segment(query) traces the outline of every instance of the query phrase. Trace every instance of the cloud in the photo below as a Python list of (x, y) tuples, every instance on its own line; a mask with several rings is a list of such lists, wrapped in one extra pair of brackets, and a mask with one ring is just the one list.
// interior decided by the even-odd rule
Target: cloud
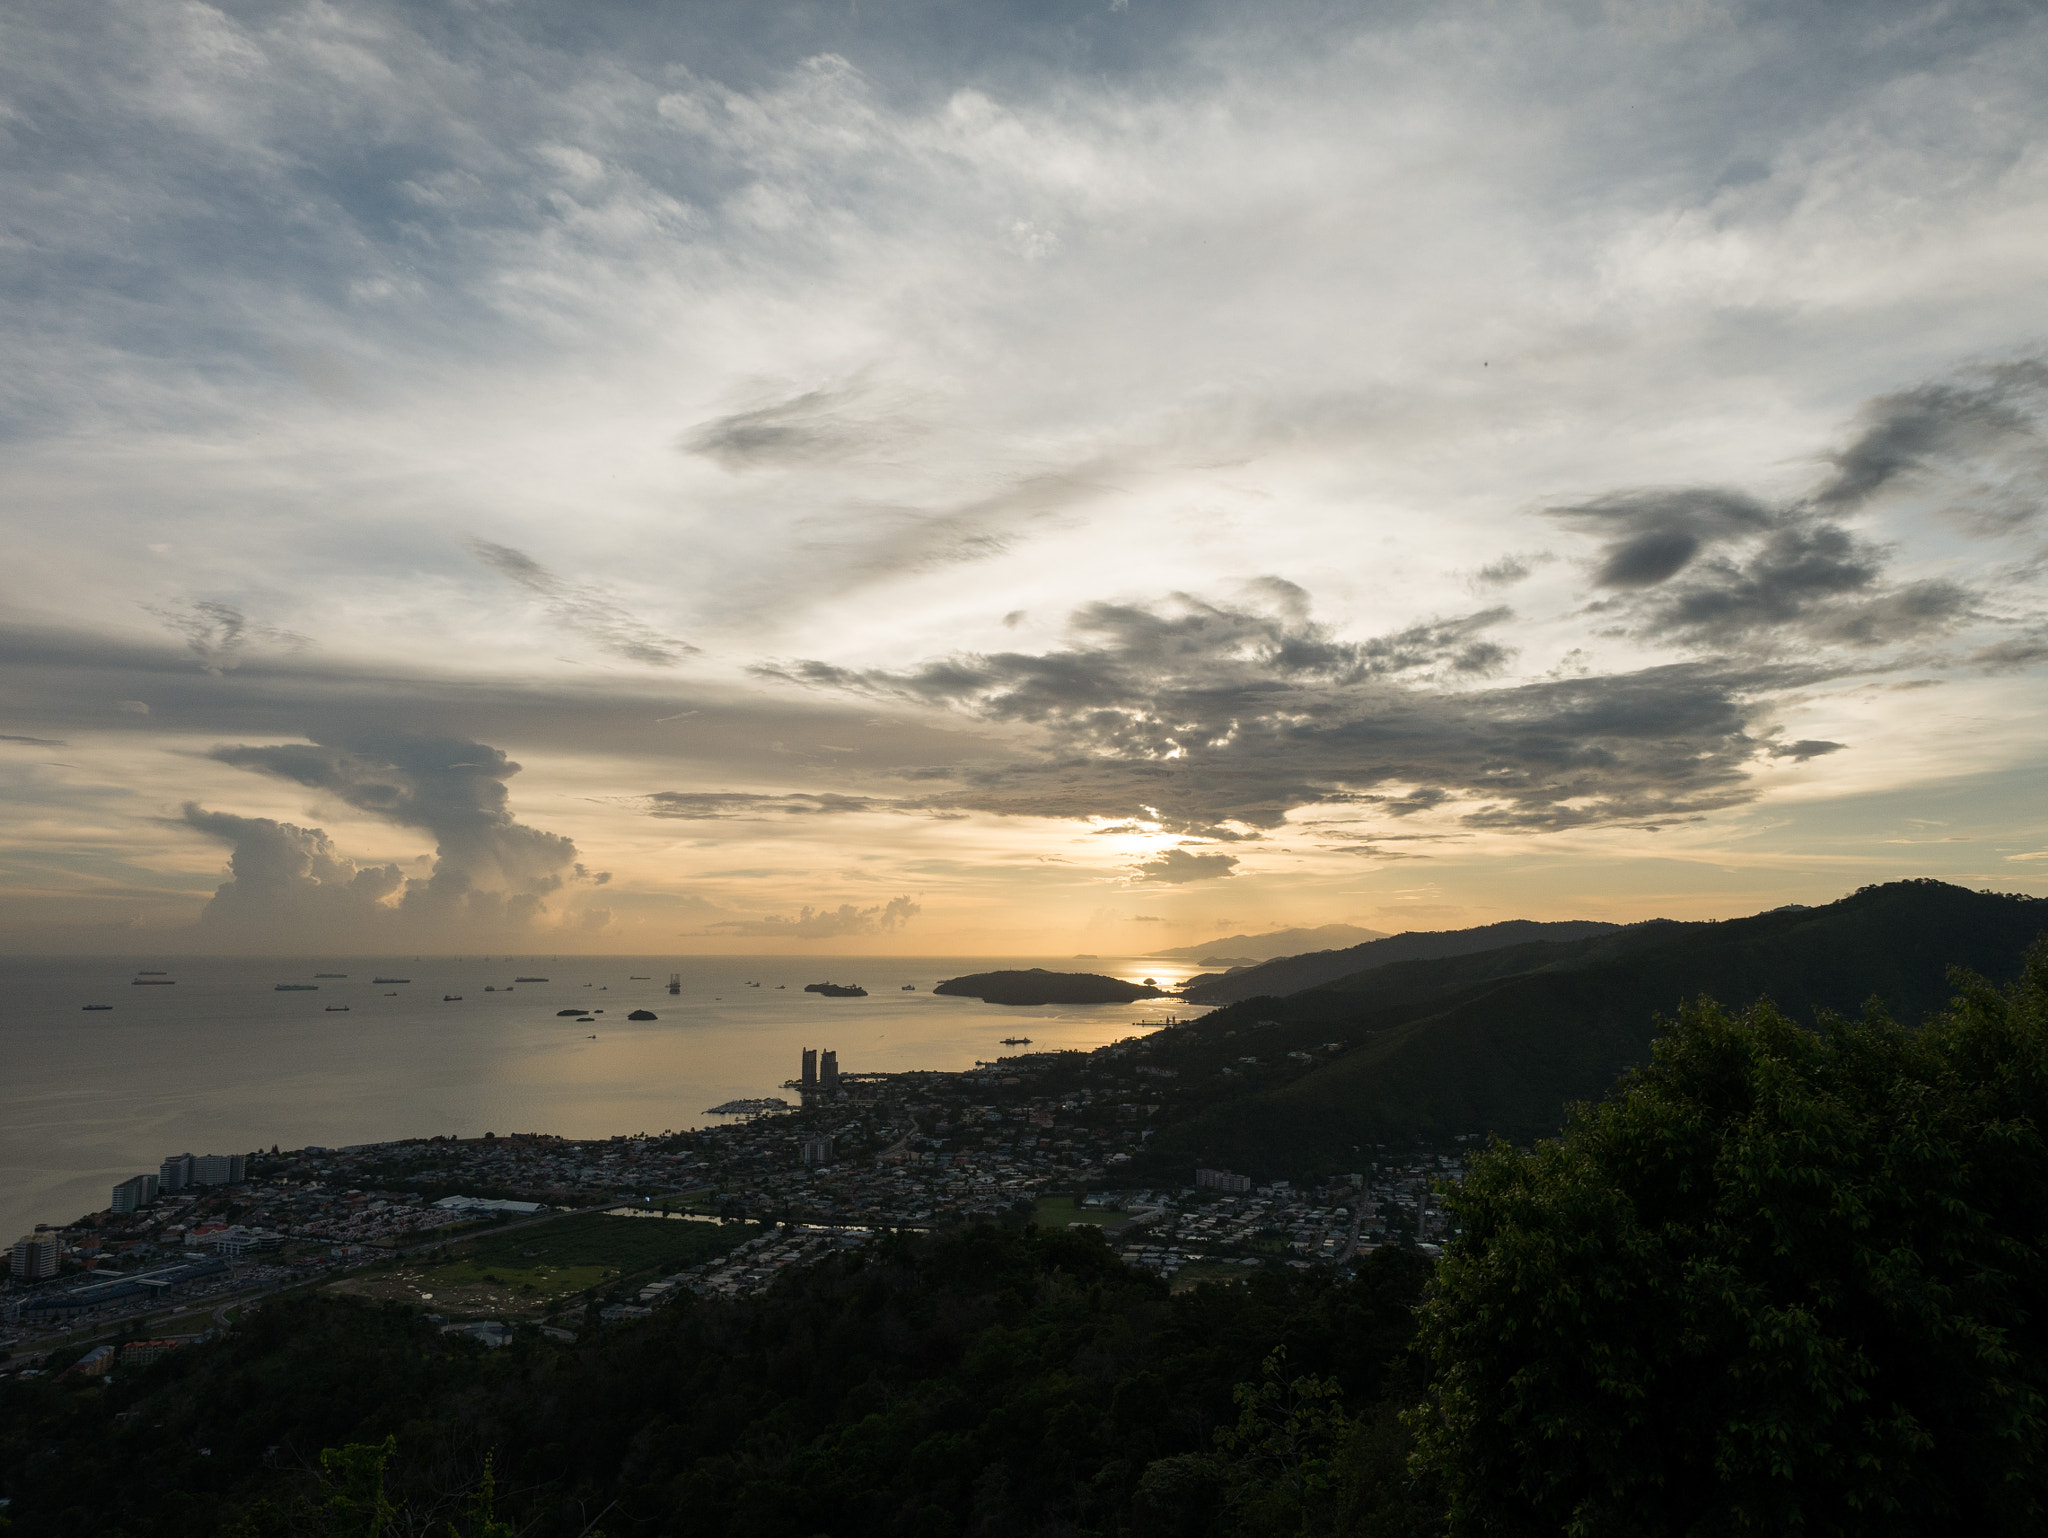
[(564, 581), (517, 549), (480, 539), (470, 539), (466, 545), (480, 563), (542, 599), (547, 613), (563, 628), (622, 658), (652, 666), (671, 667), (699, 649), (646, 625), (598, 588)]
[(1208, 855), (1191, 853), (1188, 849), (1176, 847), (1165, 851), (1156, 858), (1136, 866), (1137, 880), (1174, 885), (1229, 877), (1239, 863), (1237, 857), (1221, 854)]
[(1775, 694), (1829, 676), (1824, 665), (1677, 663), (1625, 673), (1489, 685), (1485, 631), (1505, 618), (1504, 609), (1438, 620), (1357, 642), (1342, 641), (1308, 616), (1303, 591), (1285, 583), (1261, 591), (1269, 604), (1225, 604), (1179, 595), (1159, 606), (1091, 604), (1074, 615), (1075, 646), (1043, 653), (955, 654), (900, 673), (804, 662), (770, 671), (808, 686), (909, 700), (1027, 733), (1010, 752), (924, 771), (920, 778), (953, 782), (923, 798), (925, 805), (1026, 816), (1110, 820), (1188, 834), (1279, 829), (1296, 807), (1351, 802), (1386, 805), (1392, 815), (1452, 807), (1466, 824), (1531, 830), (1671, 818), (1750, 800), (1761, 726)]
[(1837, 742), (1807, 739), (1785, 744), (1774, 744), (1765, 750), (1770, 757), (1776, 759), (1790, 759), (1796, 762), (1806, 762), (1812, 759), (1844, 750), (1845, 745)]
[(863, 907), (844, 902), (835, 909), (817, 909), (805, 904), (796, 917), (770, 916), (759, 920), (722, 922), (709, 926), (707, 933), (743, 937), (768, 937), (811, 940), (889, 932), (901, 928), (922, 911), (920, 905), (906, 897), (895, 897), (885, 904)]
[(299, 650), (311, 644), (307, 638), (294, 632), (253, 620), (236, 606), (216, 601), (181, 602), (143, 607), (168, 627), (185, 638), (188, 649), (199, 658), (205, 671), (218, 675), (238, 666), (251, 640), (267, 641), (289, 650)]
[(865, 379), (813, 389), (700, 423), (679, 437), (678, 446), (688, 452), (703, 455), (736, 473), (764, 467), (808, 465), (845, 459), (881, 448), (895, 447), (919, 435), (923, 429), (902, 400), (888, 400)]
[[(607, 877), (584, 870), (571, 839), (519, 823), (510, 813), (505, 782), (520, 769), (502, 750), (464, 739), (394, 734), (368, 734), (301, 744), (219, 747), (209, 755), (221, 763), (254, 770), (321, 792), (393, 825), (423, 830), (435, 838), (436, 856), (430, 876), (405, 881), (396, 912), (432, 933), (521, 929), (538, 921), (547, 911), (546, 898), (572, 880), (602, 883)], [(231, 901), (223, 911), (238, 915), (243, 908)]]
[(42, 747), (63, 747), (69, 745), (63, 740), (13, 734), (0, 734), (0, 742)]
[(1946, 630), (1971, 615), (1976, 596), (1963, 585), (1940, 579), (1889, 585), (1884, 579), (1887, 556), (1882, 548), (1799, 504), (1773, 507), (1740, 492), (1703, 486), (1632, 490), (1550, 510), (1551, 517), (1603, 540), (1592, 583), (1617, 595), (1594, 604), (1591, 613), (1612, 616), (1633, 636), (1694, 646), (1783, 646), (1802, 639), (1871, 648)]
[(1877, 397), (1859, 412), (1857, 435), (1846, 447), (1829, 457), (1836, 471), (1814, 496), (1817, 505), (1828, 510), (1854, 510), (1891, 488), (1940, 474), (1972, 476), (1970, 521), (1985, 528), (2007, 528), (2037, 516), (2048, 488), (2048, 361), (2030, 358), (1971, 368), (1952, 378)]
[(663, 791), (647, 795), (651, 816), (691, 820), (723, 820), (738, 817), (757, 817), (772, 813), (792, 815), (826, 815), (899, 810), (898, 804), (870, 797), (828, 793), (681, 792)]
[(115, 702), (115, 709), (126, 714), (143, 715), (150, 715), (150, 706), (145, 702), (138, 700), (123, 700)]
[(1508, 554), (1479, 568), (1472, 578), (1474, 587), (1487, 588), (1503, 588), (1522, 582), (1532, 575), (1536, 567), (1556, 558), (1548, 552), (1539, 552), (1533, 555)]
[(388, 941), (398, 936), (397, 916), (386, 901), (406, 885), (399, 865), (359, 866), (339, 854), (324, 830), (206, 810), (195, 803), (184, 804), (183, 824), (208, 837), (231, 846), (228, 876), (201, 913), (199, 928), (236, 944), (304, 945), (315, 940), (323, 950), (338, 944)]

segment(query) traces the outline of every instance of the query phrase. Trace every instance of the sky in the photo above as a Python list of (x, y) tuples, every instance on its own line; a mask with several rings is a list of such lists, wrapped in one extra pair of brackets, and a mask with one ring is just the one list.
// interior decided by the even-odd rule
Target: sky
[(14, 953), (755, 952), (1122, 956), (1300, 923), (1431, 929), (1527, 918), (1720, 918), (1918, 875), (2001, 891), (2048, 892), (2048, 12), (2027, 4), (1409, 3), (648, 3), (17, 0), (0, 29), (0, 950)]

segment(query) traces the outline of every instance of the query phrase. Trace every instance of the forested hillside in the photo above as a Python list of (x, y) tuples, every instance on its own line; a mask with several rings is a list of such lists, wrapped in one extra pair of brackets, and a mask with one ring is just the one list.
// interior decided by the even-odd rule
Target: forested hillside
[[(1596, 1098), (1624, 1068), (1646, 1061), (1659, 1021), (1701, 994), (1738, 1008), (1766, 996), (1794, 1018), (1810, 1024), (1825, 1009), (1853, 1015), (1874, 998), (1899, 1019), (1917, 1023), (1953, 994), (1948, 971), (1957, 964), (2002, 982), (2015, 976), (2027, 944), (2048, 928), (2048, 902), (1916, 880), (1868, 888), (1834, 904), (1711, 923), (1654, 923), (1563, 944), (1520, 945), (1463, 957), (1372, 969), (1283, 999), (1255, 999), (1218, 1011), (1156, 1050), (1158, 1058), (1204, 1089), (1152, 1142), (1155, 1164), (1204, 1162), (1271, 1174), (1353, 1169), (1375, 1144), (1496, 1133), (1518, 1141), (1555, 1132), (1570, 1101)], [(1313, 1063), (1291, 1061), (1289, 1051), (1309, 1052)]]

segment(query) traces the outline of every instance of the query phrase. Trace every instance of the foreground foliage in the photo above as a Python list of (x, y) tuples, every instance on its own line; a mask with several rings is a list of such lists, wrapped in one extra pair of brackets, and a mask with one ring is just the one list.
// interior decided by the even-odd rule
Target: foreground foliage
[[(1333, 1471), (1359, 1433), (1340, 1406), (1392, 1408), (1390, 1371), (1409, 1345), (1427, 1265), (1386, 1251), (1348, 1284), (1289, 1274), (1178, 1294), (1122, 1265), (1093, 1231), (986, 1228), (937, 1239), (907, 1236), (799, 1273), (762, 1300), (685, 1303), (572, 1348), (527, 1338), (497, 1353), (437, 1332), (408, 1310), (325, 1296), (272, 1305), (223, 1346), (165, 1359), (137, 1381), (103, 1390), (51, 1383), (0, 1384), (0, 1464), (18, 1534), (427, 1533), (804, 1535), (1287, 1532), (1340, 1526), (1350, 1487)], [(1373, 1467), (1402, 1488), (1400, 1454)], [(495, 1487), (478, 1505), (486, 1458)]]
[(2038, 1531), (2048, 1505), (2048, 1144), (2048, 943), (2036, 943), (2021, 981), (2006, 993), (1970, 978), (1951, 1012), (1916, 1034), (1877, 1014), (1802, 1031), (1766, 1002), (1735, 1018), (1706, 1003), (1687, 1009), (1657, 1044), (1654, 1062), (1607, 1102), (1576, 1114), (1563, 1138), (1526, 1156), (1500, 1145), (1475, 1162), (1454, 1204), (1466, 1234), (1446, 1257), (1424, 1313), (1423, 1342), (1436, 1370), (1431, 1403), (1414, 1414), (1425, 1464), (1449, 1490), (1455, 1531), (1877, 1533)]

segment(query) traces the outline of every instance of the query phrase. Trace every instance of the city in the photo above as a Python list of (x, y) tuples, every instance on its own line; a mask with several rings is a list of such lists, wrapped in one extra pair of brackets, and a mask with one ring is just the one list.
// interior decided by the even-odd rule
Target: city
[[(742, 1296), (763, 1290), (785, 1271), (894, 1229), (928, 1230), (981, 1221), (1096, 1227), (1126, 1263), (1182, 1286), (1229, 1282), (1262, 1267), (1347, 1269), (1357, 1257), (1389, 1243), (1436, 1254), (1445, 1224), (1431, 1197), (1432, 1181), (1460, 1174), (1458, 1156), (1426, 1151), (1365, 1161), (1367, 1168), (1311, 1190), (1206, 1168), (1162, 1180), (1144, 1145), (1180, 1090), (1174, 1072), (1151, 1064), (1159, 1038), (1143, 1036), (1092, 1051), (1022, 1054), (959, 1073), (841, 1073), (834, 1052), (804, 1051), (797, 1104), (759, 1100), (721, 1126), (578, 1141), (536, 1131), (225, 1155), (178, 1155), (114, 1187), (109, 1208), (62, 1227), (42, 1226), (16, 1243), (0, 1305), (0, 1345), (27, 1371), (53, 1344), (136, 1330), (138, 1324), (292, 1286), (333, 1285), (374, 1295), (436, 1299), (405, 1267), (420, 1256), (447, 1257), (473, 1238), (580, 1214), (694, 1220), (702, 1259), (653, 1271), (612, 1268), (572, 1299), (541, 1288), (522, 1301), (484, 1289), (475, 1304), (560, 1329), (638, 1317), (683, 1293)], [(443, 1284), (435, 1315), (455, 1319), (467, 1312)]]

